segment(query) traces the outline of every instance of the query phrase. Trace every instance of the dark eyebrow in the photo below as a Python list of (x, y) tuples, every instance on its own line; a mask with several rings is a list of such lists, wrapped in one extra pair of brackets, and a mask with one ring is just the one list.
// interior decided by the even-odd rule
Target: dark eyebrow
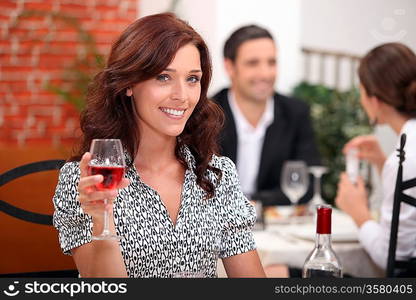
[[(196, 70), (192, 70), (188, 73), (202, 73), (202, 71), (198, 69), (194, 69)], [(171, 68), (167, 68), (163, 71), (172, 72), (176, 72), (176, 70)]]

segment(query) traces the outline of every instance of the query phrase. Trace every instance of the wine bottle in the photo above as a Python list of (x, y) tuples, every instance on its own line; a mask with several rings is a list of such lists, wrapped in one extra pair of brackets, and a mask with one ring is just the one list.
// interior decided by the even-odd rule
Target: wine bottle
[(331, 244), (331, 219), (332, 209), (330, 205), (317, 205), (317, 221), (316, 234), (315, 247), (306, 259), (303, 267), (302, 276), (304, 278), (320, 277), (333, 278), (338, 278), (342, 277), (342, 267), (339, 259), (333, 250)]

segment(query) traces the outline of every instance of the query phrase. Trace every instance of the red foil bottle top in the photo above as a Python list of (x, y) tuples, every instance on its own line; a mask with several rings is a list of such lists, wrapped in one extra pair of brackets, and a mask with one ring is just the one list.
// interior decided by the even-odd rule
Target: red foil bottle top
[(317, 233), (320, 234), (331, 234), (331, 216), (332, 210), (331, 206), (327, 205), (321, 205), (317, 207)]

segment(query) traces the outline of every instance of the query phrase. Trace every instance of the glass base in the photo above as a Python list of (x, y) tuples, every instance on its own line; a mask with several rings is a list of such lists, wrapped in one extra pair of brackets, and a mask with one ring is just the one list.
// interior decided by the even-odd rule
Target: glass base
[(92, 236), (92, 240), (119, 240), (119, 242), (122, 238), (120, 236), (108, 233), (103, 233), (97, 236)]

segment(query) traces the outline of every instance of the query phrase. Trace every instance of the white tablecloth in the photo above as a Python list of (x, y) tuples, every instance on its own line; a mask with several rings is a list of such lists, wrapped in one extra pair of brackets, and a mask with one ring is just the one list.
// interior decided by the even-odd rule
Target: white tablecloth
[[(266, 229), (254, 231), (254, 235), (259, 255), (263, 266), (274, 264), (285, 264), (293, 267), (302, 268), (304, 261), (314, 247), (314, 240), (316, 228), (314, 220), (310, 219), (309, 221), (297, 224), (278, 223), (266, 225)], [(354, 223), (349, 216), (343, 213), (338, 210), (334, 210), (332, 220), (333, 248), (340, 259), (343, 266), (343, 273), (358, 277), (383, 277), (385, 273), (375, 265), (357, 240), (357, 229)], [(226, 276), (220, 264), (219, 269), (219, 277)]]

